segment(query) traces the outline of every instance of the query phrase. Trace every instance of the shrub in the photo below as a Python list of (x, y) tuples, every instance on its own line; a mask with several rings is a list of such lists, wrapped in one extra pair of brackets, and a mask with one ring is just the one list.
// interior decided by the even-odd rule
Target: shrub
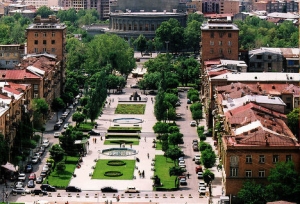
[(107, 171), (107, 173), (106, 171), (104, 175), (110, 177), (118, 177), (123, 175), (124, 174), (118, 171)]
[(209, 144), (205, 142), (201, 141), (200, 140), (200, 144), (199, 148), (201, 152), (208, 149), (211, 150), (212, 150), (212, 146)]
[(107, 162), (107, 165), (112, 166), (122, 166), (126, 165), (126, 162), (125, 162), (121, 160), (111, 160)]

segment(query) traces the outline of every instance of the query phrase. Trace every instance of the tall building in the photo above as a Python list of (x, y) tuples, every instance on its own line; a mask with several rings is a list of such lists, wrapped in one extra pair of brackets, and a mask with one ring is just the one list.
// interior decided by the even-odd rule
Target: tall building
[(58, 6), (58, 2), (60, 1), (56, 0), (24, 0), (24, 3), (27, 5), (32, 5), (36, 7), (37, 9), (42, 6), (46, 6), (50, 7), (53, 6)]
[(215, 1), (209, 0), (201, 0), (200, 9), (201, 9), (200, 11), (205, 14), (206, 13), (212, 13), (223, 14), (228, 13), (235, 14), (239, 13), (240, 8), (240, 1), (238, 0), (227, 0), (229, 1), (221, 0), (213, 0)]
[(61, 62), (61, 67), (62, 67), (60, 75), (60, 79), (63, 85), (65, 78), (65, 68), (66, 56), (65, 58), (66, 50), (66, 24), (60, 23), (56, 16), (52, 15), (47, 19), (41, 19), (40, 15), (34, 19), (34, 23), (30, 25), (26, 30), (27, 34), (27, 54), (41, 54), (46, 53), (56, 55), (57, 60)]

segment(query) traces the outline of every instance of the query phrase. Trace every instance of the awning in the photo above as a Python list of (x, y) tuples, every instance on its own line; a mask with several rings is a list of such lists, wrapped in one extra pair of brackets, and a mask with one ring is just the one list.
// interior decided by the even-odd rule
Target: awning
[(10, 171), (16, 172), (17, 171), (14, 165), (8, 162), (4, 165), (1, 165), (2, 167)]

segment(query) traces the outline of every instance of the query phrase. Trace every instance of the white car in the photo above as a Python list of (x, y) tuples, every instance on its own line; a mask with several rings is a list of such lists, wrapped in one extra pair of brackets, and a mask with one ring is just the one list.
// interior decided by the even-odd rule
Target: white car
[(202, 179), (203, 177), (203, 172), (199, 172), (197, 173), (198, 179)]
[(48, 165), (44, 165), (42, 169), (42, 171), (49, 171), (49, 166)]
[(199, 188), (202, 187), (206, 187), (206, 184), (203, 182), (199, 182), (198, 184)]
[(21, 181), (25, 181), (26, 179), (26, 174), (24, 173), (20, 173), (18, 177), (18, 180)]
[(181, 164), (185, 165), (185, 161), (184, 160), (180, 160), (182, 161), (179, 161), (179, 165), (183, 165)]
[(69, 125), (69, 123), (65, 123), (63, 127), (65, 129), (67, 129)]
[(184, 157), (179, 157), (178, 160), (180, 161), (184, 161)]
[(60, 132), (54, 132), (54, 138), (58, 138), (61, 134)]
[(194, 120), (190, 122), (190, 126), (195, 127), (197, 126), (196, 120), (195, 122)]
[(16, 182), (15, 187), (16, 188), (23, 188), (24, 187), (24, 183), (19, 181), (20, 182)]
[(198, 191), (200, 195), (205, 195), (206, 193), (206, 187), (199, 187)]
[(47, 139), (43, 140), (42, 145), (42, 146), (46, 148), (47, 147), (49, 146), (49, 141), (50, 140)]
[(200, 160), (200, 155), (195, 155), (193, 159), (193, 161), (198, 160)]

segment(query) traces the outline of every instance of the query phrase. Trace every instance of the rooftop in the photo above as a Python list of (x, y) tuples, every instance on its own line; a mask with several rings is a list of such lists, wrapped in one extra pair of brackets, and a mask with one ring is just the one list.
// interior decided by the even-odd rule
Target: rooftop
[(231, 20), (222, 20), (217, 19), (213, 20), (209, 20), (209, 21), (202, 24), (201, 29), (202, 30), (234, 30), (238, 31), (240, 29), (236, 26), (238, 25), (233, 24)]

